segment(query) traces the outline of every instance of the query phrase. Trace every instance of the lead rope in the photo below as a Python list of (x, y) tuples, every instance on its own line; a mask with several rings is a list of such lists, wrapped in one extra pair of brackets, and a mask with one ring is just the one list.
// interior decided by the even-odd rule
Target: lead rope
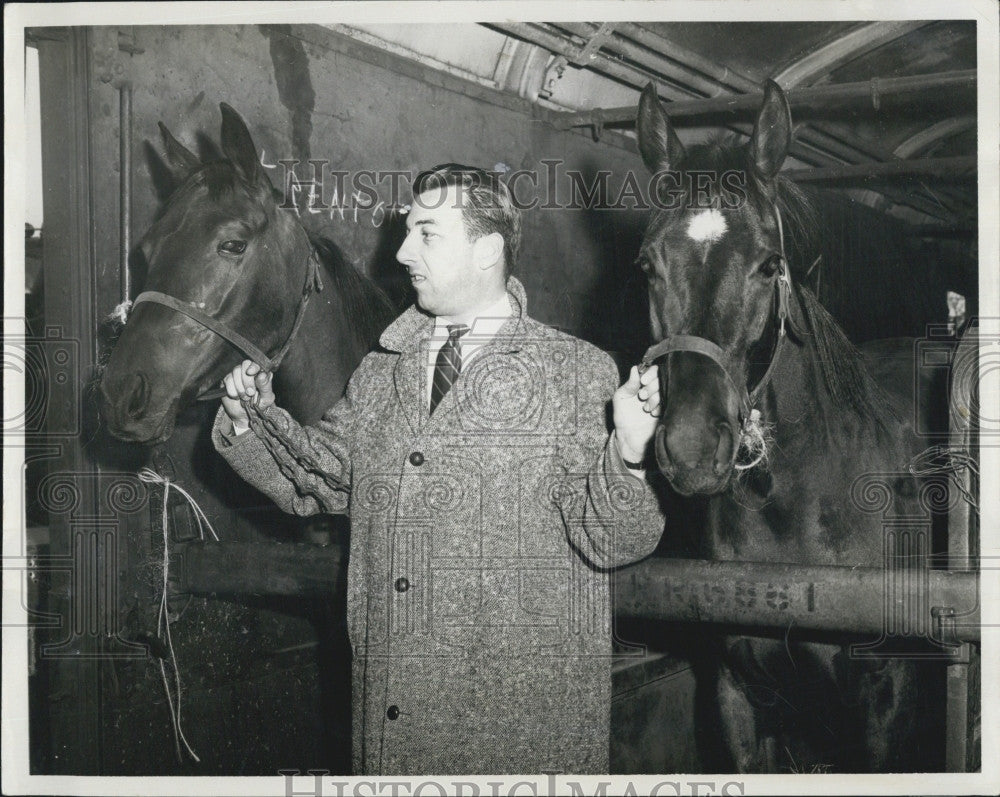
[(159, 484), (163, 486), (163, 497), (161, 515), (161, 522), (163, 533), (162, 589), (157, 622), (157, 635), (166, 639), (174, 674), (176, 697), (176, 704), (171, 689), (163, 658), (158, 659), (174, 732), (175, 747), (179, 761), (183, 761), (182, 744), (194, 761), (200, 763), (200, 759), (194, 751), (183, 733), (181, 718), (181, 704), (182, 688), (180, 671), (172, 641), (168, 606), (170, 557), (169, 552), (168, 511), (169, 492), (172, 486), (184, 497), (193, 509), (201, 540), (205, 539), (204, 528), (207, 527), (213, 539), (218, 543), (219, 539), (211, 523), (192, 496), (183, 488), (145, 466), (137, 473), (139, 480), (147, 484)]
[(241, 398), (241, 403), (247, 413), (250, 428), (264, 444), (275, 459), (283, 475), (292, 480), (297, 474), (297, 467), (307, 470), (334, 490), (342, 490), (343, 486), (329, 477), (312, 455), (302, 449), (291, 440), (275, 420), (266, 416), (256, 404), (257, 395), (252, 402)]

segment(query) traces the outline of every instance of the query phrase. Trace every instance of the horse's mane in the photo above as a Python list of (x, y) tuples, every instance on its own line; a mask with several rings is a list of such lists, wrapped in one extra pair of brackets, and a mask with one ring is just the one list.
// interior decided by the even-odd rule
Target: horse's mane
[[(747, 199), (762, 218), (768, 216), (776, 203), (782, 219), (785, 249), (797, 294), (812, 335), (811, 339), (823, 381), (834, 403), (848, 409), (864, 423), (881, 432), (889, 431), (900, 419), (887, 396), (865, 367), (863, 356), (847, 337), (835, 320), (810, 291), (801, 285), (801, 278), (810, 264), (802, 262), (813, 248), (813, 235), (818, 231), (820, 215), (813, 195), (779, 174), (772, 182), (775, 191), (770, 195), (752, 178), (746, 180)], [(747, 172), (748, 146), (735, 134), (723, 134), (690, 149), (683, 166), (687, 169), (693, 160), (697, 167), (722, 173), (733, 170)]]
[(388, 297), (379, 287), (350, 264), (336, 244), (324, 236), (308, 232), (309, 239), (324, 269), (324, 279), (328, 279), (351, 315), (352, 327), (365, 348), (371, 348), (394, 315), (395, 311)]
[(823, 380), (834, 404), (850, 410), (861, 420), (881, 432), (890, 432), (894, 424), (898, 424), (901, 420), (886, 394), (867, 370), (861, 353), (846, 336), (834, 319), (807, 288), (799, 286), (796, 290), (811, 332), (811, 341)]

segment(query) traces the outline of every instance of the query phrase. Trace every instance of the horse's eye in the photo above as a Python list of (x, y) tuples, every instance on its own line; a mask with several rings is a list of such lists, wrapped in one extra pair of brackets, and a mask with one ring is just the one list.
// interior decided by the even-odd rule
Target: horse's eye
[(219, 253), (223, 254), (238, 255), (243, 254), (247, 246), (246, 241), (240, 240), (228, 240), (219, 244), (218, 249)]
[(760, 273), (766, 277), (772, 277), (778, 270), (781, 259), (779, 255), (776, 254), (766, 258), (759, 268)]
[(639, 256), (635, 262), (644, 274), (648, 275), (651, 273), (652, 267), (648, 259), (643, 256)]

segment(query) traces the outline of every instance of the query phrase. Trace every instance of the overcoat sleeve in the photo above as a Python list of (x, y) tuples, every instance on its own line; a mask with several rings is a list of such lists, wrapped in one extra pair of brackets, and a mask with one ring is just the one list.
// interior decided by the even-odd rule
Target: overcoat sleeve
[(237, 436), (226, 433), (232, 426), (221, 407), (213, 424), (212, 437), (214, 447), (243, 479), (273, 500), (282, 511), (303, 516), (320, 513), (343, 514), (348, 512), (351, 483), (351, 453), (358, 424), (355, 408), (356, 391), (353, 377), (345, 395), (313, 426), (301, 426), (284, 410), (274, 404), (251, 422), (251, 430)]
[(656, 549), (664, 529), (665, 519), (654, 491), (644, 476), (630, 471), (624, 464), (618, 452), (613, 430), (609, 436), (607, 417), (610, 399), (619, 385), (617, 369), (609, 356), (595, 349), (589, 356), (581, 357), (578, 383), (580, 396), (579, 425), (573, 450), (563, 449), (562, 458), (569, 483), (561, 493), (560, 507), (570, 541), (585, 559), (596, 567), (607, 568), (629, 564), (648, 556)]

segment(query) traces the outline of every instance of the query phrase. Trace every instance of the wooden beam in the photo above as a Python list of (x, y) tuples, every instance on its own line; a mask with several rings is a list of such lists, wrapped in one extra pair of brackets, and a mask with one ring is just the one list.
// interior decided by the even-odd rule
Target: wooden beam
[[(949, 72), (894, 78), (873, 78), (869, 81), (836, 84), (787, 90), (786, 97), (795, 112), (805, 108), (825, 109), (834, 104), (840, 105), (870, 103), (877, 97), (879, 104), (884, 100), (912, 100), (914, 95), (923, 95), (930, 99), (937, 99), (946, 91), (950, 102), (961, 101), (975, 102), (977, 78), (976, 70), (961, 70)], [(700, 123), (707, 116), (735, 116), (746, 117), (749, 112), (756, 113), (763, 100), (762, 92), (699, 99), (681, 100), (665, 103), (664, 108), (672, 121), (697, 117)], [(556, 115), (556, 125), (561, 128), (596, 124), (635, 123), (636, 105), (561, 114)]]

